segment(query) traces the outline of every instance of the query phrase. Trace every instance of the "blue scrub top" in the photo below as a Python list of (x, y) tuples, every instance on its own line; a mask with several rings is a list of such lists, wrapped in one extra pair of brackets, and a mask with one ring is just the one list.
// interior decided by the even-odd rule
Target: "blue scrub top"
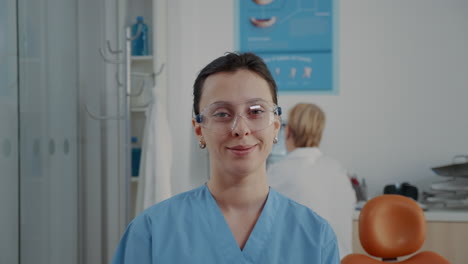
[(310, 209), (293, 201), (270, 188), (269, 194), (261, 214), (243, 249), (239, 248), (222, 213), (207, 186), (204, 185), (190, 191), (180, 194), (146, 209), (129, 224), (120, 242), (112, 263), (119, 264), (204, 263), (202, 264), (221, 263), (235, 264), (248, 263), (256, 264), (291, 263), (340, 264), (340, 259), (335, 235), (329, 224)]

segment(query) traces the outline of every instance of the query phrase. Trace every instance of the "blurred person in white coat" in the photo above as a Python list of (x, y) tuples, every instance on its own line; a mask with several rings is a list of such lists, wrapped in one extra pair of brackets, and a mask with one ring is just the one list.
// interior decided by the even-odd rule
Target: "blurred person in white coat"
[(325, 124), (325, 114), (316, 104), (299, 103), (289, 111), (288, 120), (284, 130), (285, 142), (288, 154), (284, 159), (270, 165), (268, 169), (269, 185), (283, 194), (313, 210), (329, 222), (336, 234), (341, 258), (352, 253), (352, 217), (356, 201), (356, 196), (346, 171), (337, 161), (324, 155), (318, 148), (321, 140)]

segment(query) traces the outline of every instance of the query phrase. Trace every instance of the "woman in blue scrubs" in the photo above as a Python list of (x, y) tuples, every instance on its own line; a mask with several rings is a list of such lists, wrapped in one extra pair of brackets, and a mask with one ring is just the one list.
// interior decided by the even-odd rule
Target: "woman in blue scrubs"
[(281, 108), (277, 106), (277, 89), (276, 84), (263, 60), (252, 53), (229, 53), (214, 60), (201, 70), (194, 84), (194, 116), (192, 123), (201, 148), (206, 148), (210, 158), (210, 180), (205, 184), (188, 192), (182, 193), (149, 208), (136, 217), (129, 225), (123, 236), (113, 260), (113, 264), (186, 263), (227, 263), (231, 264), (248, 263), (311, 263), (336, 264), (340, 262), (335, 234), (328, 223), (310, 209), (287, 198), (268, 186), (266, 174), (266, 160), (279, 133)]

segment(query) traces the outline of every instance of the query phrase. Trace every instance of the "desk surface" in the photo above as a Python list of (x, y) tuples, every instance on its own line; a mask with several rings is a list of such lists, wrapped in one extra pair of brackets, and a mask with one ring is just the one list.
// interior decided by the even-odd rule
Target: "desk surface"
[[(466, 209), (462, 210), (448, 209), (439, 208), (435, 209), (429, 209), (425, 211), (424, 211), (426, 218), (427, 221), (436, 222), (468, 222), (468, 210)], [(360, 212), (359, 210), (356, 210), (353, 215), (353, 220), (358, 220)]]

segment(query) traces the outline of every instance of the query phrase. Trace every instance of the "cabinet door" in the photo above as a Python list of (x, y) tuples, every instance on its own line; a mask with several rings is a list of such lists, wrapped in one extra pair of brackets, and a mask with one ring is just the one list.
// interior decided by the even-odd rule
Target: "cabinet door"
[(21, 264), (39, 264), (78, 263), (78, 179), (77, 118), (78, 64), (77, 47), (78, 39), (76, 11), (77, 0), (18, 0), (18, 30), (20, 117), (20, 189), (20, 254)]
[(463, 264), (467, 263), (468, 257), (467, 244), (468, 246), (468, 222), (427, 222), (427, 236), (426, 241), (421, 250), (433, 251), (441, 255), (453, 264)]
[(18, 176), (19, 172), (18, 151), (18, 100), (17, 96), (18, 92), (17, 73), (17, 32), (16, 21), (17, 19), (16, 0), (2, 0), (0, 3), (0, 64), (0, 166), (1, 170), (0, 183), (0, 263), (18, 263), (18, 256), (19, 252), (18, 248), (19, 234), (18, 207), (19, 195), (18, 188), (19, 180)]

